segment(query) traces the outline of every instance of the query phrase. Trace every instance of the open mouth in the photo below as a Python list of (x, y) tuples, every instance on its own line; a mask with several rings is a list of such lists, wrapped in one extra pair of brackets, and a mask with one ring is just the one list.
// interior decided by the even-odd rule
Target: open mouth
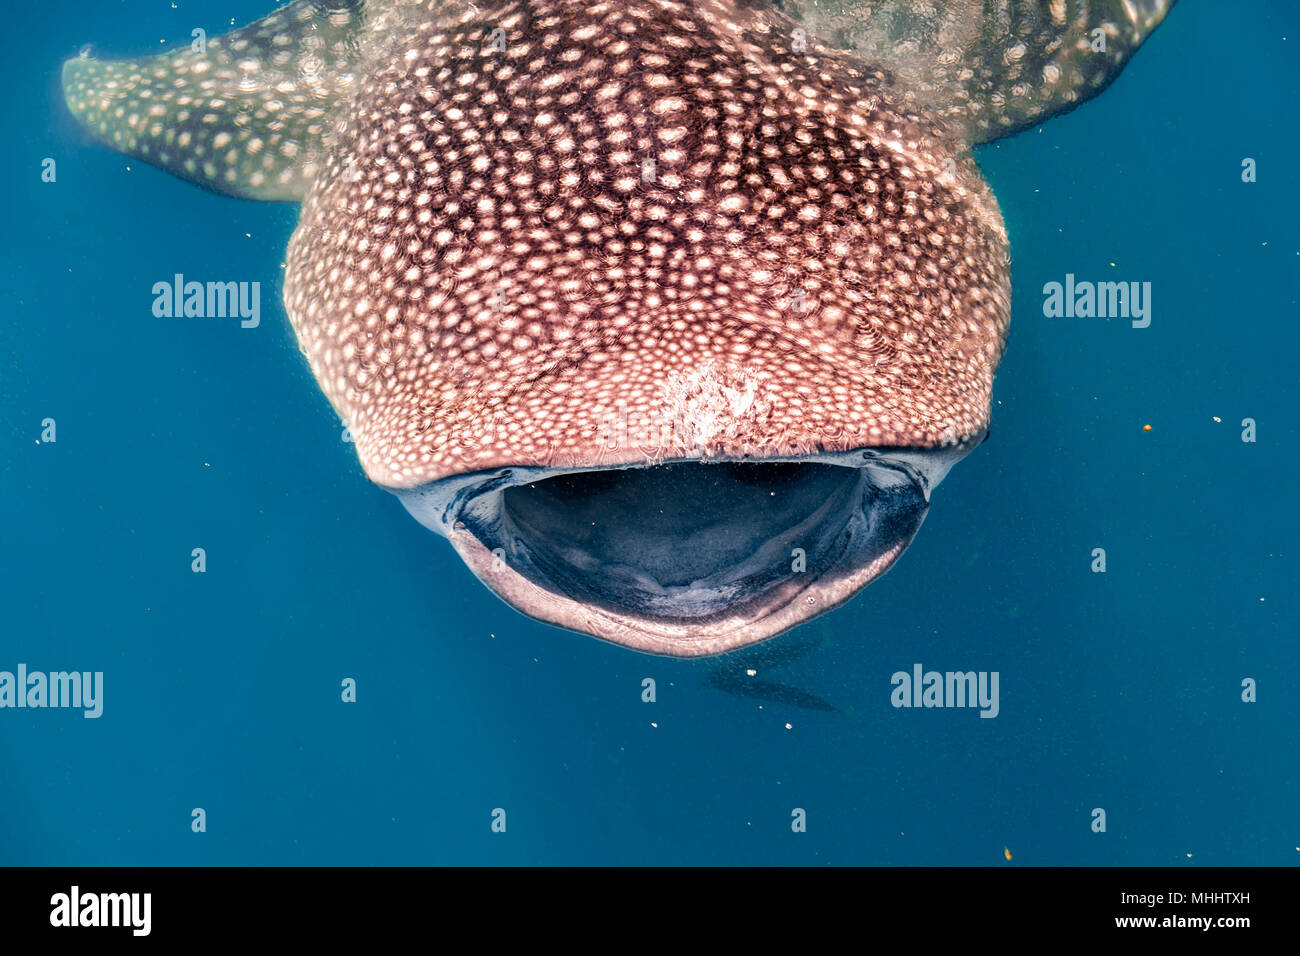
[(651, 467), (571, 473), (509, 488), (503, 494), (501, 517), (507, 540), (516, 542), (516, 557), (537, 569), (572, 598), (597, 608), (680, 624), (709, 619), (730, 609), (737, 610), (798, 573), (820, 574), (834, 562), (857, 515), (862, 479), (859, 470), (824, 464), (726, 462), (714, 464), (684, 462)]
[(580, 470), (519, 467), (456, 476), (397, 493), (419, 521), (447, 537), (478, 577), (514, 608), (536, 618), (646, 652), (682, 657), (718, 654), (764, 640), (838, 605), (888, 569), (911, 541), (928, 510), (930, 490), (977, 441), (940, 449), (871, 449), (776, 460), (686, 461)]

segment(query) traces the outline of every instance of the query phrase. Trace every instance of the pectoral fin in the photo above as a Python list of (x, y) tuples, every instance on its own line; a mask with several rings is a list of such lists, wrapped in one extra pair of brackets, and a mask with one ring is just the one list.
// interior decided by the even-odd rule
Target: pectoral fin
[(1119, 73), (1145, 39), (1159, 25), (1176, 0), (946, 0), (937, 3), (914, 0), (786, 0), (785, 9), (802, 20), (815, 38), (852, 50), (869, 63), (891, 70), (924, 113), (940, 116), (973, 144), (999, 139), (1073, 108), (1103, 90)]
[(365, 11), (363, 2), (299, 0), (244, 28), (167, 54), (111, 63), (80, 56), (64, 63), (63, 92), (70, 110), (95, 137), (112, 148), (218, 192), (248, 199), (300, 201), (315, 171), (335, 110), (356, 84), (354, 71), (360, 60)]

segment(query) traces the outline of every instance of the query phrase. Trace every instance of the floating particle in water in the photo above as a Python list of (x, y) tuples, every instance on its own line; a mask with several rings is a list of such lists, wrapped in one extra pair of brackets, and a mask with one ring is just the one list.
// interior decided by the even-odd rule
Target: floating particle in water
[(1152, 430), (1152, 426), (1150, 424), (1146, 424), (1142, 427), (1144, 432), (1149, 432)]

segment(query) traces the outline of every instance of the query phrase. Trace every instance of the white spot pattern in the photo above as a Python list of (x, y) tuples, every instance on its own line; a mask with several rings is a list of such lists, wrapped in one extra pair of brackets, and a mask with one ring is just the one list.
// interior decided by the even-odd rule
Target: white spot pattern
[[(308, 196), (287, 262), (286, 304), (312, 371), (352, 431), (369, 477), (391, 488), (412, 487), (447, 475), (507, 465), (589, 466), (688, 457), (767, 457), (872, 446), (932, 446), (977, 434), (987, 424), (991, 385), (1009, 318), (1005, 233), (994, 202), (961, 144), (921, 117), (893, 106), (886, 76), (814, 43), (792, 53), (789, 20), (728, 2), (520, 0), (447, 15), (407, 16), (359, 85)], [(610, 448), (599, 437), (611, 415), (672, 421), (685, 408), (735, 407), (730, 420), (662, 429), (655, 448)], [(702, 378), (721, 395), (749, 395), (742, 403), (674, 400), (673, 384)], [(493, 49), (492, 29), (504, 30), (505, 50)]]

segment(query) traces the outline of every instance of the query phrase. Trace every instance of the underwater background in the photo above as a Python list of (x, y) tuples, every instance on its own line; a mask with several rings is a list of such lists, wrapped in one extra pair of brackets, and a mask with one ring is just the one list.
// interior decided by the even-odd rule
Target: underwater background
[[(135, 57), (186, 43), (196, 25), (213, 36), (270, 12), (268, 0), (49, 2), (12, 7), (3, 168), (7, 212), (0, 321), (0, 669), (103, 671), (103, 711), (0, 709), (0, 864), (748, 864), (1167, 865), (1300, 863), (1300, 744), (1297, 467), (1300, 463), (1300, 199), (1300, 8), (1290, 2), (1180, 3), (1107, 91), (1075, 111), (975, 152), (1002, 208), (1013, 245), (1011, 341), (996, 381), (991, 436), (937, 488), (924, 529), (895, 567), (846, 606), (739, 656), (691, 662), (652, 658), (525, 619), (480, 586), (445, 541), (420, 527), (391, 495), (370, 484), (298, 350), (278, 295), (298, 206), (224, 199), (94, 143), (62, 105), (59, 67), (89, 41), (99, 58)], [(152, 286), (175, 275), (262, 283), (261, 321), (154, 318)], [(891, 707), (892, 673), (924, 669), (999, 672), (1000, 712)], [(1044, 283), (1078, 280), (1151, 282), (1152, 322), (1043, 316)], [(206, 573), (191, 572), (193, 548), (205, 549)], [(343, 679), (356, 680), (357, 702), (341, 701)], [(1244, 159), (1256, 160), (1257, 182), (1242, 182)], [(41, 441), (45, 418), (56, 420), (57, 441)], [(1094, 548), (1105, 549), (1106, 573), (1093, 572)], [(806, 833), (791, 830), (794, 810), (806, 811)], [(193, 809), (205, 810), (206, 832), (191, 829)], [(506, 811), (506, 833), (491, 830), (495, 809)], [(642, 701), (643, 679), (656, 681), (656, 701)], [(42, 181), (44, 159), (56, 160), (56, 181)]]

